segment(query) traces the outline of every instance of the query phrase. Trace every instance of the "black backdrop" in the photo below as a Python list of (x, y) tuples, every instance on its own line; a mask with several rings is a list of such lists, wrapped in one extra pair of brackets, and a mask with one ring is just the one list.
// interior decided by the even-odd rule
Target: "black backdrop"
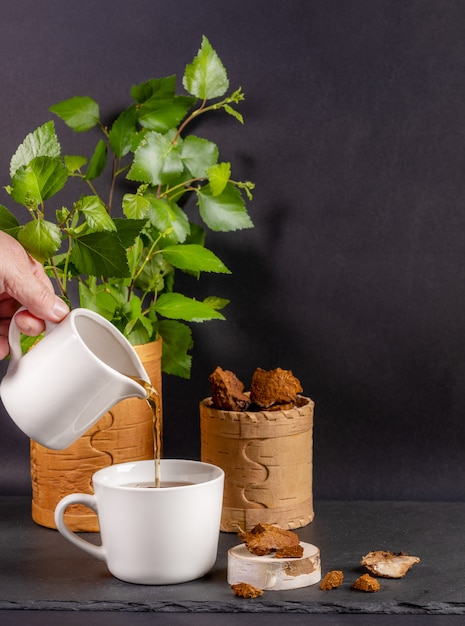
[[(26, 134), (50, 118), (48, 106), (72, 95), (92, 95), (108, 115), (126, 104), (130, 85), (181, 71), (194, 56), (205, 33), (225, 64), (233, 87), (242, 86), (247, 97), (241, 109), (247, 122), (243, 128), (230, 118), (207, 122), (213, 139), (219, 143), (223, 160), (231, 160), (236, 178), (255, 180), (256, 188), (250, 211), (256, 228), (236, 235), (210, 235), (207, 243), (230, 267), (233, 276), (206, 276), (199, 281), (197, 295), (213, 293), (231, 299), (226, 321), (195, 326), (192, 379), (164, 378), (165, 456), (200, 457), (198, 401), (209, 393), (207, 378), (216, 365), (233, 370), (247, 383), (255, 367), (292, 369), (316, 404), (314, 443), (314, 493), (317, 498), (368, 499), (462, 499), (465, 495), (465, 336), (465, 3), (460, 0), (385, 1), (381, 0), (195, 0), (40, 0), (3, 0), (0, 9), (0, 202), (12, 205), (2, 186), (8, 184), (9, 159)], [(0, 415), (0, 490), (4, 493), (29, 493), (28, 441), (5, 414)], [(66, 152), (80, 151), (70, 135)]]

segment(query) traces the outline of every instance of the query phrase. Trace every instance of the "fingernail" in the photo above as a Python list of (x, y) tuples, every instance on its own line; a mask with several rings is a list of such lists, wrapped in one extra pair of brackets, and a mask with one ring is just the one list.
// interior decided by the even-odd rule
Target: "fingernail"
[(59, 298), (56, 298), (55, 303), (53, 310), (54, 313), (57, 318), (61, 320), (63, 317), (69, 313), (69, 309), (65, 302)]

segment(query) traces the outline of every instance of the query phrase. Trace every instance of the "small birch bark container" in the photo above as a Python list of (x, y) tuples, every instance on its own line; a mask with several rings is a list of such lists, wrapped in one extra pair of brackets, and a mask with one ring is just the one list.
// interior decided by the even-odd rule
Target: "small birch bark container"
[(225, 473), (225, 481), (221, 527), (221, 531), (236, 532), (240, 529), (249, 530), (259, 523), (273, 523), (289, 529), (295, 529), (306, 525), (314, 519), (312, 485), (313, 425), (314, 403), (310, 398), (298, 395), (295, 408), (279, 411), (241, 412), (219, 410), (213, 407), (209, 397), (200, 402), (201, 450), (201, 460), (221, 467)]

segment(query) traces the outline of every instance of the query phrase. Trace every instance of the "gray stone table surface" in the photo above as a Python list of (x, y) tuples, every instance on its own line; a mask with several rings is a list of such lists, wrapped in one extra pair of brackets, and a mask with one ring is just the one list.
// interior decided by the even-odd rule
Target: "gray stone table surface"
[[(57, 611), (109, 611), (169, 613), (277, 613), (300, 614), (443, 615), (465, 615), (465, 503), (432, 502), (357, 502), (320, 501), (315, 503), (315, 520), (306, 527), (296, 531), (302, 540), (320, 547), (323, 573), (332, 569), (341, 569), (345, 576), (343, 585), (337, 590), (321, 591), (318, 585), (289, 591), (265, 591), (264, 595), (254, 600), (247, 600), (235, 597), (226, 581), (227, 550), (239, 542), (235, 534), (221, 533), (217, 563), (208, 575), (194, 582), (168, 586), (142, 586), (125, 583), (111, 576), (103, 563), (91, 557), (69, 543), (56, 531), (36, 525), (30, 517), (30, 500), (26, 497), (0, 497), (0, 624), (2, 610), (6, 615), (18, 610)], [(352, 582), (365, 571), (359, 564), (362, 556), (369, 551), (378, 550), (404, 551), (421, 559), (402, 580), (380, 579), (381, 589), (376, 593), (365, 593), (352, 590)], [(88, 534), (87, 538), (97, 541), (98, 535)]]

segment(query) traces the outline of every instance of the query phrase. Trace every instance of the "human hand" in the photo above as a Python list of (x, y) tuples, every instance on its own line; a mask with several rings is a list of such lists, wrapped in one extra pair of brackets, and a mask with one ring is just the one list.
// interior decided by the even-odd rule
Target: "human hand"
[(61, 321), (69, 311), (67, 306), (54, 292), (52, 284), (41, 264), (30, 256), (17, 240), (0, 230), (0, 360), (9, 354), (8, 333), (9, 326), (12, 317), (21, 304), (28, 309), (21, 312), (15, 318), (17, 326), (23, 334), (34, 336), (40, 334), (45, 328), (44, 320), (55, 322)]

